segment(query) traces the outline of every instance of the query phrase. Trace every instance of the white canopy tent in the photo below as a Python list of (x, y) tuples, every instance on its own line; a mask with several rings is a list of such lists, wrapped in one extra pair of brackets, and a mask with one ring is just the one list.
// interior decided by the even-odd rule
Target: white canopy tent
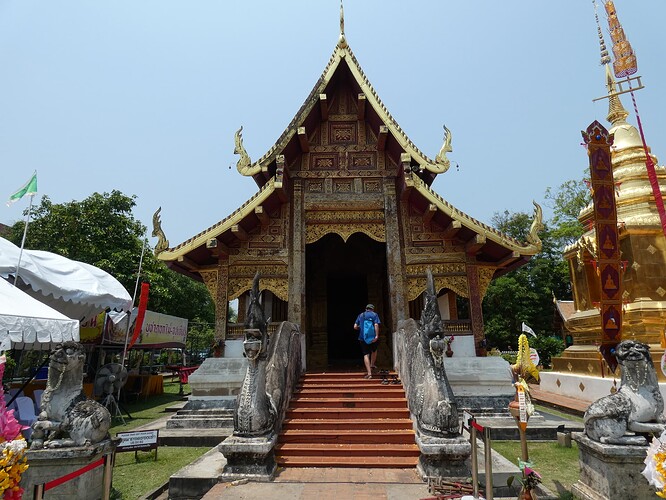
[[(0, 345), (9, 337), (12, 348), (25, 349), (51, 349), (54, 344), (70, 340), (79, 341), (79, 321), (67, 317), (43, 303), (29, 296), (3, 279), (0, 279)], [(4, 348), (11, 348), (5, 344)]]
[[(127, 310), (131, 308), (132, 300), (125, 288), (110, 274), (94, 266), (80, 262), (49, 252), (24, 249), (21, 260), (18, 286), (26, 293), (70, 318), (81, 320), (91, 317), (108, 308), (115, 310)], [(0, 275), (4, 278), (15, 276), (20, 251), (18, 247), (4, 238), (0, 238)]]

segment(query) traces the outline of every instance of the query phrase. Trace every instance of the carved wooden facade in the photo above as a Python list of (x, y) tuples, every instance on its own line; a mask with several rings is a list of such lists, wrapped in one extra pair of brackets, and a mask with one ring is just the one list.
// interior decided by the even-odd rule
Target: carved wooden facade
[[(270, 292), (274, 300), (286, 304), (286, 319), (300, 325), (306, 334), (309, 366), (325, 364), (326, 353), (331, 351), (331, 330), (352, 326), (355, 316), (367, 301), (375, 303), (388, 332), (396, 330), (397, 322), (409, 316), (409, 303), (418, 299), (425, 289), (425, 269), (432, 269), (437, 289), (469, 300), (469, 323), (478, 347), (484, 335), (480, 301), (493, 277), (520, 266), (541, 249), (536, 234), (540, 221), (535, 220), (529, 244), (516, 241), (457, 210), (429, 188), (438, 172), (443, 172), (448, 142), (434, 161), (425, 156), (407, 137), (385, 108), (342, 37), (324, 72), (298, 113), (272, 148), (256, 162), (252, 162), (243, 147), (240, 130), (236, 139), (236, 150), (241, 156), (238, 167), (240, 173), (252, 176), (260, 191), (232, 214), (192, 238), (159, 254), (174, 269), (204, 281), (217, 303), (217, 336), (225, 337), (227, 303), (250, 289), (255, 271), (261, 272), (261, 288)], [(390, 347), (384, 339), (379, 351), (390, 358)], [(335, 317), (349, 314), (340, 324)]]

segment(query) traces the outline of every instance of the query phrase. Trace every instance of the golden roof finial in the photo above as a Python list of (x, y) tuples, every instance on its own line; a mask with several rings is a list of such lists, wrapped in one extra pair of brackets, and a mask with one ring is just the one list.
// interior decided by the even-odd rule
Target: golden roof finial
[(609, 106), (608, 116), (606, 117), (607, 121), (614, 125), (625, 121), (629, 113), (623, 106), (621, 101), (617, 92), (616, 83), (611, 72), (609, 63), (605, 64), (606, 72), (606, 84), (608, 92)]
[(340, 33), (338, 45), (342, 48), (346, 48), (347, 44), (344, 31), (344, 15), (343, 0), (340, 0)]

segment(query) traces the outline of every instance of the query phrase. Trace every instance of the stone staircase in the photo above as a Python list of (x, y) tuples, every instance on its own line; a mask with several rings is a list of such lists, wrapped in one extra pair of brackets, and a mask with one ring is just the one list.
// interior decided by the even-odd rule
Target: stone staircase
[(382, 377), (377, 375), (369, 381), (363, 378), (364, 373), (325, 372), (321, 373), (305, 373), (287, 411), (276, 449), (277, 463), (283, 467), (355, 467), (378, 468), (407, 468), (416, 466), (419, 456), (404, 390), (394, 373), (387, 375), (388, 384), (382, 384)]
[(171, 417), (166, 421), (165, 428), (161, 430), (159, 436), (160, 444), (174, 446), (216, 446), (226, 437), (233, 433), (233, 408), (204, 408), (190, 409), (186, 407), (178, 410), (176, 414)]

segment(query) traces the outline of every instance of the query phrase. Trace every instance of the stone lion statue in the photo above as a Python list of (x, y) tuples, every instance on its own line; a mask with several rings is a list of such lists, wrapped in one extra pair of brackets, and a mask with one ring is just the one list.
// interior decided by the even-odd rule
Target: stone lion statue
[(585, 434), (591, 439), (602, 443), (626, 445), (646, 445), (648, 440), (641, 434), (660, 434), (666, 427), (666, 419), (663, 414), (664, 410), (664, 401), (659, 390), (655, 368), (647, 344), (631, 340), (626, 340), (617, 345), (616, 357), (621, 368), (621, 385), (616, 393), (601, 398), (590, 405), (584, 416)]
[(97, 443), (107, 438), (111, 422), (111, 415), (105, 407), (97, 402), (87, 398), (83, 391), (83, 372), (85, 357), (85, 351), (80, 343), (68, 341), (57, 345), (50, 357), (47, 385), (41, 400), (41, 410), (37, 420), (32, 424), (33, 431), (31, 449), (83, 446)]

